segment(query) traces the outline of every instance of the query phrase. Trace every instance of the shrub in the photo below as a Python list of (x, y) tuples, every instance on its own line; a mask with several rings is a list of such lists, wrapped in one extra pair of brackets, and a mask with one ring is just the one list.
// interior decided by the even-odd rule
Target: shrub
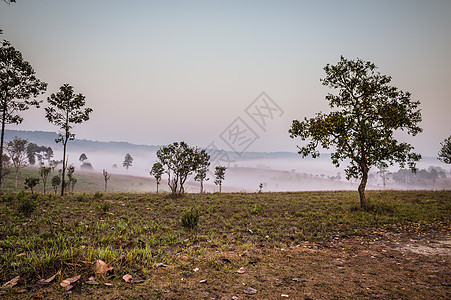
[(103, 194), (100, 192), (96, 192), (93, 196), (94, 199), (99, 199), (103, 197)]
[(256, 214), (263, 209), (259, 206), (257, 205), (259, 204), (255, 204), (254, 207), (251, 212), (252, 214)]
[(196, 229), (200, 214), (199, 210), (191, 208), (191, 210), (185, 212), (182, 217), (181, 222), (183, 227), (191, 229)]
[(23, 199), (21, 199), (18, 205), (18, 212), (19, 214), (23, 214), (26, 216), (28, 216), (32, 214), (36, 208), (36, 202), (32, 199), (26, 197)]
[(90, 200), (88, 196), (84, 193), (82, 194), (80, 194), (75, 197), (75, 200), (79, 202), (88, 202)]
[(2, 202), (13, 202), (11, 201), (15, 200), (15, 196), (12, 194), (3, 194), (1, 200), (2, 198)]

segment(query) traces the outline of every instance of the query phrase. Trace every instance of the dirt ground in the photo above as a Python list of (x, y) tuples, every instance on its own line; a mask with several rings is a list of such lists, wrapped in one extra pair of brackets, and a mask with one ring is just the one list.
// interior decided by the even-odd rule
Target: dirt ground
[[(227, 250), (219, 250), (213, 245), (204, 247), (200, 245), (194, 246), (190, 255), (175, 253), (177, 257), (173, 264), (156, 267), (145, 273), (139, 269), (130, 275), (145, 279), (135, 284), (126, 283), (119, 276), (111, 275), (98, 279), (100, 284), (95, 286), (81, 283), (68, 293), (59, 286), (60, 279), (50, 285), (33, 292), (22, 286), (0, 297), (0, 299), (59, 299), (65, 297), (71, 299), (321, 299), (451, 299), (451, 234), (442, 233), (423, 235), (378, 231), (366, 236), (334, 237), (331, 241), (319, 243), (307, 242), (282, 248), (269, 248), (259, 244), (245, 248), (238, 248), (231, 244)], [(104, 286), (107, 282), (113, 285)]]

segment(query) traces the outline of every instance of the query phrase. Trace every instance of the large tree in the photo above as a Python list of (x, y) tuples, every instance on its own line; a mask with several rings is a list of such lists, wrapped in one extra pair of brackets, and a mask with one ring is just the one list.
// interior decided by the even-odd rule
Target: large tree
[(184, 194), (184, 184), (189, 175), (196, 171), (199, 165), (202, 155), (205, 151), (204, 149), (200, 149), (196, 147), (190, 147), (187, 143), (183, 142), (177, 142), (161, 148), (157, 151), (157, 157), (165, 169), (168, 176), (168, 186), (170, 187), (172, 194)]
[(444, 140), (441, 144), (442, 148), (440, 150), (438, 154), (438, 159), (445, 163), (450, 164), (451, 164), (451, 136), (448, 137), (448, 138)]
[(332, 110), (329, 114), (319, 113), (313, 118), (306, 118), (302, 121), (294, 120), (289, 131), (291, 138), (299, 137), (303, 140), (311, 141), (298, 149), (303, 158), (311, 154), (314, 158), (319, 156), (318, 146), (327, 149), (333, 148), (331, 155), (332, 162), (336, 167), (340, 166), (340, 161), (349, 160), (349, 164), (345, 170), (347, 179), (354, 178), (362, 179), (358, 188), (361, 208), (365, 208), (366, 204), (365, 193), (369, 169), (374, 166), (384, 167), (398, 163), (402, 168), (407, 164), (414, 172), (416, 163), (422, 156), (412, 152), (413, 147), (407, 143), (397, 141), (394, 136), (395, 130), (406, 130), (408, 134), (414, 136), (423, 130), (417, 125), (421, 120), (421, 114), (418, 108), (420, 101), (411, 101), (411, 93), (402, 91), (395, 87), (390, 85), (391, 77), (378, 73), (375, 64), (361, 60), (348, 60), (343, 57), (336, 65), (328, 65), (324, 68), (326, 75), (321, 81), (323, 85), (337, 90), (336, 94), (329, 93), (326, 97)]
[(60, 128), (61, 132), (59, 132), (58, 139), (54, 140), (58, 143), (61, 142), (63, 146), (62, 172), (61, 179), (62, 177), (61, 194), (63, 197), (66, 183), (65, 178), (65, 173), (67, 166), (66, 150), (68, 141), (75, 139), (75, 135), (72, 131), (75, 124), (79, 124), (85, 121), (89, 120), (89, 116), (92, 111), (92, 108), (84, 108), (85, 104), (85, 96), (80, 93), (76, 95), (73, 90), (73, 87), (68, 84), (64, 84), (56, 94), (52, 93), (47, 99), (50, 106), (45, 109), (46, 113), (46, 117), (50, 123), (57, 125)]
[[(46, 91), (47, 84), (39, 80), (35, 75), (35, 71), (29, 63), (23, 59), (21, 52), (17, 50), (7, 41), (3, 41), (0, 50), (0, 112), (1, 126), (0, 149), (0, 157), (2, 157), (4, 150), (4, 138), (5, 126), (8, 124), (20, 124), (23, 120), (19, 113), (28, 109), (32, 106), (39, 106), (40, 102), (34, 98)], [(0, 187), (2, 179), (2, 164), (0, 164)]]

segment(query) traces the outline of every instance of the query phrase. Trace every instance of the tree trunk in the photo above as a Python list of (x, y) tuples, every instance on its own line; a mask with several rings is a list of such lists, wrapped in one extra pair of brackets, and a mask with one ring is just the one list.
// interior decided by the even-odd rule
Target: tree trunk
[(219, 183), (219, 193), (223, 192), (222, 191), (222, 185), (223, 184)]
[(104, 188), (105, 186), (104, 190), (105, 189), (104, 191), (106, 194), (107, 190), (107, 181), (105, 178), (105, 184)]
[(0, 151), (0, 186), (2, 186), (3, 178), (3, 160), (4, 142), (4, 135), (6, 119), (6, 109), (3, 109), (2, 114), (2, 123), (1, 132)]
[(18, 185), (18, 168), (16, 168), (15, 173), (15, 189), (17, 189)]
[(62, 165), (63, 163), (62, 170), (62, 177), (61, 196), (64, 196), (65, 184), (66, 186), (65, 178), (66, 160), (66, 148), (68, 136), (66, 134), (66, 137), (64, 141), (63, 142), (63, 160)]
[(363, 209), (367, 208), (366, 207), (365, 188), (367, 183), (368, 177), (368, 167), (365, 165), (363, 165), (362, 168), (362, 177), (361, 182), (358, 188), (358, 190), (360, 198), (360, 207)]
[(158, 193), (159, 182), (157, 180), (156, 187), (156, 193)]
[(203, 181), (201, 178), (200, 183), (200, 192), (202, 195), (203, 191)]

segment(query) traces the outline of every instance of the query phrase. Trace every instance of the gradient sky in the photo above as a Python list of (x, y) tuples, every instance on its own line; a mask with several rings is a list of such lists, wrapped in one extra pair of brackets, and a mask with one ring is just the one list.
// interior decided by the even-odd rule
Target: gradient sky
[[(65, 83), (73, 84), (75, 91), (85, 94), (88, 107), (95, 109), (89, 121), (76, 127), (77, 138), (107, 141), (113, 140), (158, 145), (184, 140), (190, 144), (204, 147), (214, 141), (218, 147), (229, 150), (219, 136), (238, 116), (260, 137), (246, 150), (253, 151), (296, 151), (296, 141), (289, 138), (288, 130), (292, 120), (328, 111), (328, 104), (324, 98), (329, 90), (321, 85), (319, 79), (324, 76), (323, 66), (337, 62), (342, 55), (349, 59), (359, 58), (375, 62), (381, 73), (393, 76), (393, 84), (402, 90), (411, 92), (414, 100), (420, 100), (423, 117), (423, 133), (413, 138), (400, 135), (401, 139), (411, 142), (419, 153), (428, 156), (435, 156), (443, 140), (451, 133), (451, 102), (449, 90), (451, 78), (451, 1), (186, 1), (120, 1), (18, 0), (16, 4), (0, 3), (0, 27), (3, 31), (2, 39), (9, 40), (33, 66), (39, 78), (49, 83), (47, 96)], [(244, 111), (259, 94), (264, 90), (284, 112), (274, 117), (263, 132)], [(19, 126), (9, 125), (9, 129), (58, 131), (46, 121), (43, 110), (32, 109), (24, 113), (25, 121)]]

